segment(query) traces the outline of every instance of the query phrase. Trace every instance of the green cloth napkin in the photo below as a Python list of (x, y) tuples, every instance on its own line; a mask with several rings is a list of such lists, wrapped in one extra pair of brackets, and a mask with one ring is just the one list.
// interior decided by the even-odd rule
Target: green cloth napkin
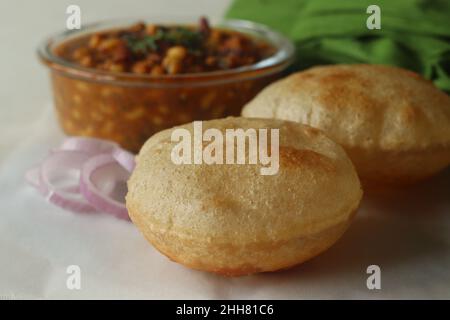
[[(287, 0), (235, 0), (226, 15), (227, 18), (247, 19), (265, 24), (283, 33), (294, 41), (297, 50), (294, 68), (302, 70), (313, 65), (341, 63), (366, 63), (396, 65), (415, 71), (434, 82), (436, 86), (450, 93), (450, 0)], [(366, 13), (367, 6), (377, 4), (381, 10), (381, 30), (369, 30), (366, 26), (366, 21), (370, 14)]]

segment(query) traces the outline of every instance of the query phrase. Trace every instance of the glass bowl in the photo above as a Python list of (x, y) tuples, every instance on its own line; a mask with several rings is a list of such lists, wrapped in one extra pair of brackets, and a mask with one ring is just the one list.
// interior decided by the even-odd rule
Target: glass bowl
[[(63, 42), (95, 32), (126, 27), (137, 21), (160, 23), (153, 20), (140, 20), (113, 21), (92, 24), (84, 27), (80, 30), (68, 31), (53, 36), (43, 42), (38, 49), (38, 56), (50, 69), (55, 108), (59, 122), (65, 133), (69, 135), (89, 136), (112, 140), (131, 151), (136, 153), (150, 136), (161, 130), (196, 120), (205, 120), (230, 116), (238, 116), (243, 106), (268, 84), (279, 78), (293, 60), (294, 46), (287, 38), (263, 25), (243, 20), (228, 20), (213, 26), (220, 29), (233, 30), (264, 40), (273, 45), (276, 51), (273, 55), (252, 65), (222, 71), (156, 76), (147, 74), (143, 75), (131, 73), (118, 73), (83, 67), (55, 55), (54, 50)], [(160, 24), (170, 24), (166, 21)]]

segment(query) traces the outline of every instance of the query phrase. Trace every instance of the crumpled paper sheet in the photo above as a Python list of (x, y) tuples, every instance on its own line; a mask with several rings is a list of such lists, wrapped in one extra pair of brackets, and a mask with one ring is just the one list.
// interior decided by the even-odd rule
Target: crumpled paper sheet
[[(17, 128), (24, 132), (7, 154), (1, 154), (0, 161), (0, 299), (47, 298), (60, 298), (79, 299), (83, 298), (206, 299), (279, 299), (340, 298), (344, 299), (411, 298), (450, 298), (450, 170), (425, 183), (394, 195), (365, 197), (354, 223), (338, 243), (322, 255), (302, 265), (287, 271), (236, 278), (227, 278), (188, 269), (167, 259), (146, 242), (132, 223), (116, 219), (106, 214), (74, 214), (49, 204), (32, 188), (26, 185), (23, 178), (24, 171), (42, 159), (50, 148), (58, 145), (63, 138), (50, 105), (38, 120), (27, 128)], [(366, 284), (368, 266), (374, 264), (381, 267), (381, 290), (368, 290)], [(81, 269), (81, 290), (69, 290), (66, 285), (68, 275), (65, 271), (69, 265), (78, 265)]]

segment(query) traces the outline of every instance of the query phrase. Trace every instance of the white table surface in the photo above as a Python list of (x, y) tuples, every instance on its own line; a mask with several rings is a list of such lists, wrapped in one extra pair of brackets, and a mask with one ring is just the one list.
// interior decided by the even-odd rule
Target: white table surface
[[(0, 299), (43, 298), (110, 298), (217, 299), (240, 298), (244, 299), (361, 298), (450, 298), (450, 170), (423, 184), (401, 192), (388, 198), (381, 196), (365, 197), (360, 211), (350, 229), (336, 245), (320, 256), (294, 269), (282, 272), (237, 278), (226, 278), (187, 269), (166, 259), (150, 246), (131, 223), (115, 219), (105, 214), (91, 215), (74, 214), (50, 205), (31, 188), (24, 183), (23, 172), (42, 158), (50, 147), (57, 146), (64, 136), (56, 124), (51, 104), (51, 96), (46, 69), (38, 63), (35, 53), (36, 46), (44, 36), (65, 27), (65, 8), (70, 4), (81, 5), (83, 23), (100, 19), (160, 14), (204, 14), (219, 18), (229, 1), (196, 0), (158, 1), (138, 0), (118, 1), (0, 1), (0, 37), (1, 49), (0, 97)], [(381, 267), (382, 290), (368, 290), (366, 286), (366, 268), (373, 263)], [(79, 265), (81, 269), (81, 290), (69, 290), (66, 286), (67, 275), (66, 268), (70, 265)]]

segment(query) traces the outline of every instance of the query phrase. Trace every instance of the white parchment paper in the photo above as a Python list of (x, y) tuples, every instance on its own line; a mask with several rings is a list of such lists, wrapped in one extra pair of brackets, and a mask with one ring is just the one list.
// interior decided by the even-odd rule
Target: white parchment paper
[[(394, 194), (365, 197), (360, 210), (352, 226), (339, 242), (324, 254), (296, 268), (278, 273), (256, 275), (238, 278), (226, 278), (189, 269), (168, 260), (149, 245), (131, 223), (116, 219), (106, 214), (74, 214), (49, 204), (32, 188), (26, 185), (23, 179), (23, 172), (42, 158), (50, 147), (57, 146), (63, 138), (50, 105), (28, 130), (28, 134), (15, 144), (15, 148), (3, 156), (0, 166), (0, 298), (99, 298), (228, 299), (232, 298), (253, 299), (354, 298), (450, 298), (450, 170), (423, 184)], [(368, 290), (366, 284), (367, 277), (366, 268), (373, 263), (381, 267), (381, 290)], [(81, 269), (81, 290), (69, 290), (66, 285), (67, 275), (66, 270), (69, 265), (78, 265)]]

